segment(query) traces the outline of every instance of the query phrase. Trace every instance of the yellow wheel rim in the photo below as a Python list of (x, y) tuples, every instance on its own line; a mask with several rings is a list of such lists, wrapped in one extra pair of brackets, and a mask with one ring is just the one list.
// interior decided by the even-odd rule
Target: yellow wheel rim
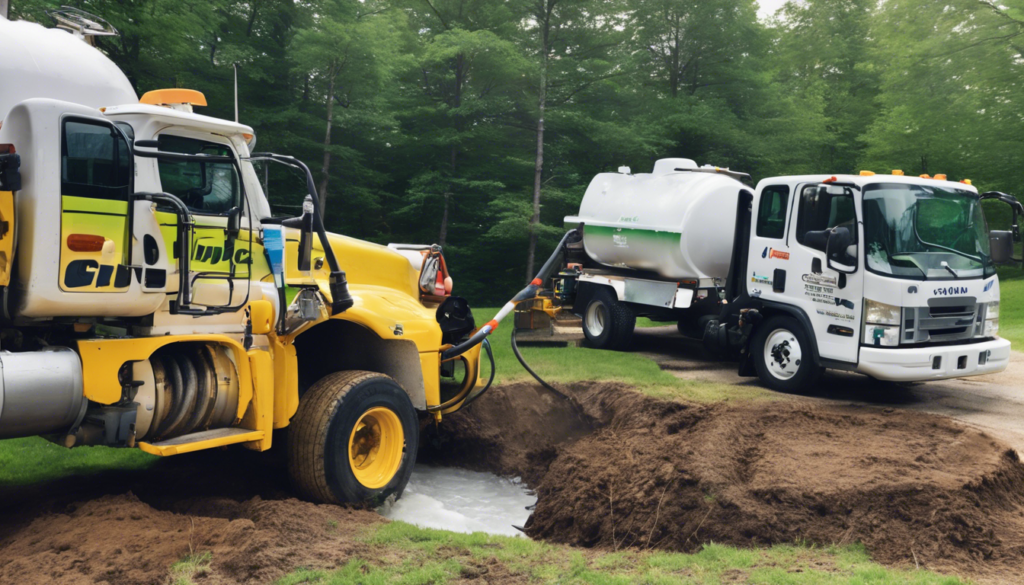
[(399, 470), (403, 458), (404, 442), (404, 434), (400, 420), (395, 412), (385, 407), (377, 407), (367, 410), (357, 421), (349, 440), (349, 462), (356, 479), (367, 489), (377, 489), (386, 486)]

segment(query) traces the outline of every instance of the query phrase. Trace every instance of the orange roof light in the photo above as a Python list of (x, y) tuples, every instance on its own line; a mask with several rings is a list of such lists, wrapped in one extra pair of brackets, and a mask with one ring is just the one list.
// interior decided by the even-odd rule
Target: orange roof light
[(969, 179), (964, 179), (960, 181), (960, 182), (967, 185), (972, 185), (972, 181)]
[(837, 181), (838, 180), (836, 176), (833, 176), (829, 178), (822, 181), (824, 183), (832, 183)]
[(936, 180), (940, 180), (944, 181), (947, 180), (947, 175), (943, 174), (936, 174), (933, 178)]
[(918, 178), (928, 179), (932, 178), (927, 174), (922, 174), (918, 176), (920, 177)]
[(173, 88), (149, 91), (140, 98), (140, 103), (152, 105), (163, 106), (182, 104), (186, 104), (194, 106), (207, 106), (207, 102), (205, 96), (199, 91), (187, 89)]
[(874, 176), (875, 174), (874, 172), (867, 170), (861, 170), (859, 173), (860, 176)]
[(82, 252), (98, 252), (102, 251), (105, 241), (105, 237), (96, 235), (80, 234), (70, 234), (67, 238), (67, 246), (71, 251)]
[(902, 170), (895, 169), (890, 172), (894, 176), (904, 176), (904, 171)]

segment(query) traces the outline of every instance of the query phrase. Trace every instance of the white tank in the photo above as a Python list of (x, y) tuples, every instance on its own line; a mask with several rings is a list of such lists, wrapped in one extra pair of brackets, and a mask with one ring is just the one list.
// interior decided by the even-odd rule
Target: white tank
[(700, 169), (691, 159), (663, 159), (657, 161), (652, 174), (601, 173), (593, 179), (586, 191), (578, 216), (565, 217), (566, 224), (584, 223), (584, 246), (589, 258), (605, 266), (650, 271), (668, 279), (726, 278), (729, 269), (734, 238), (738, 194), (745, 186), (737, 180), (708, 168)]
[(108, 57), (82, 40), (63, 30), (46, 28), (38, 24), (21, 21), (9, 21), (0, 17), (0, 53), (3, 57), (0, 76), (0, 120), (4, 119), (13, 106), (29, 98), (48, 98), (71, 102), (95, 108), (138, 103), (138, 97), (125, 75)]

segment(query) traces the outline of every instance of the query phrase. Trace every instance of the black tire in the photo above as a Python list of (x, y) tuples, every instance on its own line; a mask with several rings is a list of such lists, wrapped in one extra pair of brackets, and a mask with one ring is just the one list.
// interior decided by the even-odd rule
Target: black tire
[(760, 382), (772, 390), (791, 393), (805, 393), (816, 384), (824, 370), (816, 361), (812, 352), (811, 339), (797, 320), (787, 316), (775, 316), (761, 322), (751, 338), (750, 350)]
[(583, 329), (586, 340), (591, 347), (602, 349), (620, 350), (628, 347), (636, 324), (636, 316), (631, 308), (618, 301), (614, 292), (610, 287), (601, 286), (593, 295), (583, 315)]
[[(328, 503), (363, 502), (381, 503), (391, 495), (401, 496), (409, 480), (417, 454), (419, 426), (416, 413), (409, 397), (397, 382), (385, 375), (366, 371), (343, 371), (328, 374), (311, 386), (302, 397), (296, 413), (289, 425), (288, 444), (288, 468), (294, 487), (300, 496), (309, 500)], [(369, 410), (382, 407), (396, 416), (402, 429), (401, 464), (386, 485), (368, 487), (359, 481), (350, 460), (349, 447), (357, 424)]]

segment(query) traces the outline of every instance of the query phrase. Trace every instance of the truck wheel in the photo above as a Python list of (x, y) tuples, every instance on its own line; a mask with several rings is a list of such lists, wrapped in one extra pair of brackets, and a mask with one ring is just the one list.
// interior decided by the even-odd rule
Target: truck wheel
[(608, 287), (602, 286), (595, 292), (584, 313), (583, 322), (584, 335), (590, 346), (600, 349), (625, 349), (630, 342), (636, 321), (636, 317), (631, 308), (618, 301), (613, 290)]
[(777, 316), (768, 319), (759, 325), (753, 336), (750, 348), (757, 373), (762, 383), (770, 389), (785, 392), (800, 392), (808, 390), (816, 383), (823, 371), (813, 356), (809, 339), (803, 328), (795, 319), (785, 316)]
[(345, 371), (328, 374), (317, 382), (305, 393), (289, 426), (288, 449), (288, 468), (293, 484), (300, 495), (309, 500), (330, 503), (371, 501), (378, 504), (391, 495), (400, 496), (409, 480), (418, 448), (418, 423), (415, 410), (407, 394), (395, 380), (382, 374), (364, 371)]

